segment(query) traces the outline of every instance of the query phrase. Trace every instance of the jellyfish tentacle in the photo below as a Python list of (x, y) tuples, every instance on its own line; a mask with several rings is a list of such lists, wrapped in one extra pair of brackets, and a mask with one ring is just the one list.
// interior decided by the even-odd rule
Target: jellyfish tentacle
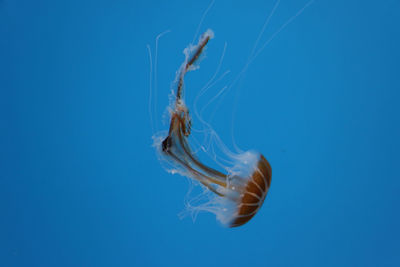
[(191, 160), (195, 165), (204, 171), (212, 175), (217, 176), (224, 182), (224, 186), (226, 186), (226, 182), (225, 181), (227, 176), (224, 174), (214, 169), (207, 166), (206, 166), (199, 161), (190, 153), (190, 149), (185, 139), (182, 137), (181, 132), (182, 131), (178, 131), (179, 140), (182, 146), (182, 147), (186, 154)]
[(204, 182), (201, 182), (201, 184), (203, 184), (205, 186), (211, 191), (221, 197), (225, 197), (226, 195), (219, 192), (213, 187), (208, 183)]
[(164, 153), (166, 153), (173, 158), (173, 159), (184, 167), (196, 176), (199, 181), (203, 184), (209, 188), (209, 186), (210, 182), (215, 184), (220, 185), (220, 182), (202, 173), (195, 169), (187, 162), (181, 159), (172, 152), (171, 151), (167, 151)]
[[(202, 38), (197, 45), (197, 49), (181, 70), (178, 83), (176, 97), (175, 108), (173, 112), (170, 124), (169, 134), (167, 138), (163, 141), (163, 151), (166, 150), (166, 147), (170, 141), (173, 134), (176, 133), (181, 146), (186, 156), (190, 159), (193, 164), (203, 171), (209, 175), (207, 176), (204, 176), (209, 178), (211, 182), (226, 187), (226, 175), (216, 170), (206, 166), (193, 157), (185, 139), (182, 134), (186, 137), (189, 133), (185, 123), (189, 119), (188, 110), (181, 101), (183, 92), (184, 77), (186, 73), (194, 63), (198, 60), (204, 49), (206, 45), (212, 36), (212, 34), (208, 33)], [(220, 178), (217, 181), (209, 177), (208, 176), (216, 176)], [(181, 113), (182, 115), (178, 114)]]
[(207, 35), (203, 38), (202, 39), (197, 46), (197, 49), (185, 66), (181, 71), (179, 78), (176, 96), (176, 104), (179, 102), (182, 97), (182, 93), (184, 80), (184, 77), (186, 73), (195, 62), (197, 61), (201, 54), (204, 48), (212, 36), (213, 35)]

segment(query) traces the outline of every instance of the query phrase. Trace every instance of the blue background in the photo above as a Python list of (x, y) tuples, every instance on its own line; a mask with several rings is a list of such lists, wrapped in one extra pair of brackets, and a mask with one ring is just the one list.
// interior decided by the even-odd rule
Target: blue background
[[(0, 8), (0, 266), (400, 266), (400, 184), (398, 171), (400, 142), (400, 81), (399, 77), (400, 41), (400, 1), (316, 1), (274, 39), (253, 62), (243, 79), (217, 103), (210, 105), (217, 110), (211, 122), (222, 139), (231, 147), (230, 135), (233, 128), (236, 143), (242, 148), (260, 150), (271, 163), (273, 171), (272, 187), (262, 209), (247, 225), (233, 229), (221, 227), (212, 214), (201, 213), (194, 224), (189, 217), (181, 220), (176, 215), (184, 209), (183, 200), (189, 187), (185, 178), (167, 173), (161, 166), (152, 147), (152, 132), (149, 120), (149, 61), (146, 45), (150, 43), (154, 53), (155, 37), (168, 28), (172, 31), (160, 39), (158, 54), (157, 94), (154, 98), (159, 129), (168, 129), (161, 122), (175, 74), (183, 59), (182, 51), (192, 39), (209, 1), (41, 1), (1, 0)], [(190, 108), (197, 93), (215, 71), (225, 43), (227, 48), (221, 70), (232, 70), (199, 104), (203, 104), (236, 76), (244, 65), (274, 1), (238, 1), (218, 0), (206, 17), (200, 31), (212, 28), (215, 33), (199, 70), (188, 74), (186, 99)], [(282, 1), (262, 38), (263, 43), (307, 1)], [(231, 114), (234, 118), (234, 128), (230, 122)]]

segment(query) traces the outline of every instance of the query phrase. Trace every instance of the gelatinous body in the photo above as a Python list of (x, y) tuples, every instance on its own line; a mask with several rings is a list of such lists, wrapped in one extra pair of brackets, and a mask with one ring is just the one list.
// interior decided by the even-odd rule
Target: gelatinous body
[(233, 162), (233, 165), (225, 168), (226, 174), (217, 170), (207, 166), (200, 162), (192, 151), (188, 141), (191, 129), (191, 122), (188, 109), (184, 103), (182, 96), (184, 77), (198, 59), (209, 40), (213, 37), (212, 31), (208, 30), (200, 39), (196, 46), (190, 46), (190, 51), (186, 51), (186, 58), (180, 70), (177, 83), (177, 89), (174, 103), (170, 110), (170, 128), (167, 136), (159, 143), (161, 154), (175, 166), (176, 166), (180, 173), (198, 181), (215, 194), (215, 197), (202, 206), (197, 209), (213, 212), (222, 223), (230, 227), (234, 227), (242, 225), (249, 221), (258, 211), (263, 204), (271, 183), (271, 177), (272, 173), (271, 166), (262, 154), (252, 151), (248, 151), (238, 154), (234, 154), (228, 151), (226, 156)]

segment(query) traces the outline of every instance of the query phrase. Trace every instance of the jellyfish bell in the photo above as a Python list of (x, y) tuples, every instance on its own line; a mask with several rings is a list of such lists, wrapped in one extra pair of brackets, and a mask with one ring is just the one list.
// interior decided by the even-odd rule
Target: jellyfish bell
[(202, 206), (196, 208), (202, 209), (214, 213), (219, 221), (224, 225), (231, 227), (235, 227), (240, 226), (248, 222), (259, 210), (263, 204), (271, 182), (271, 168), (268, 162), (263, 155), (253, 151), (248, 151), (237, 155), (236, 165), (232, 167), (232, 172), (228, 172), (226, 176), (226, 184), (217, 188), (218, 195), (213, 198)]
[(222, 167), (226, 173), (207, 166), (201, 162), (193, 151), (188, 141), (191, 131), (191, 121), (188, 108), (183, 100), (183, 87), (185, 74), (189, 71), (196, 69), (195, 65), (209, 40), (213, 38), (214, 34), (211, 30), (207, 30), (200, 38), (197, 45), (191, 45), (184, 50), (185, 59), (177, 75), (177, 87), (174, 100), (169, 107), (170, 119), (170, 127), (166, 136), (157, 136), (154, 143), (163, 159), (173, 166), (170, 173), (178, 173), (197, 181), (205, 187), (207, 192), (211, 192), (212, 196), (208, 195), (208, 200), (196, 206), (190, 206), (192, 212), (206, 211), (214, 213), (219, 221), (226, 226), (233, 227), (245, 224), (256, 214), (263, 204), (271, 183), (271, 166), (262, 154), (252, 151), (248, 151), (237, 154), (231, 152), (223, 146), (221, 150), (225, 153), (231, 164)]
[[(253, 151), (249, 151), (239, 155), (238, 163), (244, 169), (237, 173), (228, 175), (227, 180), (227, 185), (224, 189), (225, 194), (229, 203), (220, 203), (231, 208), (227, 209), (222, 208), (221, 214), (217, 214), (219, 220), (224, 223), (232, 227), (243, 225), (251, 219), (258, 211), (261, 207), (264, 201), (270, 186), (272, 174), (272, 170), (270, 165), (263, 155)], [(243, 162), (246, 162), (244, 166)]]

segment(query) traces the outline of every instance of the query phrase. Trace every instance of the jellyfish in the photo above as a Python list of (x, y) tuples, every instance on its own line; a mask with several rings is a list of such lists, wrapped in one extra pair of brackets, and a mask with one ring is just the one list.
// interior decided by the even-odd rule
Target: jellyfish
[(239, 153), (235, 153), (225, 150), (227, 156), (233, 162), (233, 166), (226, 166), (227, 174), (205, 165), (199, 160), (189, 144), (189, 138), (191, 131), (191, 120), (188, 107), (186, 106), (183, 98), (184, 78), (187, 72), (196, 69), (195, 64), (201, 55), (209, 40), (213, 38), (213, 34), (212, 30), (207, 30), (200, 38), (197, 44), (189, 46), (187, 50), (185, 59), (177, 75), (177, 86), (175, 95), (169, 110), (170, 114), (169, 130), (167, 136), (162, 137), (157, 144), (160, 154), (168, 161), (175, 166), (178, 172), (198, 182), (204, 186), (206, 190), (212, 191), (213, 197), (205, 204), (197, 209), (204, 210), (214, 213), (219, 221), (224, 225), (230, 227), (235, 227), (240, 226), (248, 222), (260, 209), (265, 199), (271, 184), (272, 169), (266, 158), (260, 153), (253, 151), (247, 151)]

